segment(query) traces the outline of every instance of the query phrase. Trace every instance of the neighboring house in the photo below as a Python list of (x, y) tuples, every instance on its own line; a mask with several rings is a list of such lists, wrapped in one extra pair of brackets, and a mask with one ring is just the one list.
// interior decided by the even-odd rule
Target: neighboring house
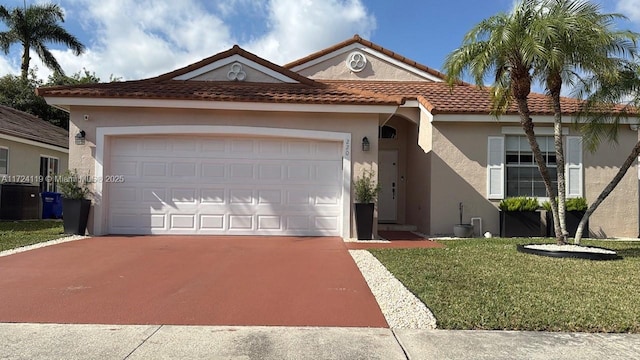
[[(316, 235), (354, 237), (352, 181), (366, 168), (376, 170), (383, 189), (378, 202), (377, 222), (413, 225), (422, 233), (447, 236), (458, 221), (458, 204), (463, 201), (466, 221), (471, 217), (482, 218), (483, 231), (499, 232), (498, 202), (507, 196), (522, 195), (545, 197), (544, 188), (521, 129), (515, 106), (498, 120), (489, 114), (491, 100), (487, 89), (462, 84), (449, 89), (441, 73), (356, 36), (351, 39), (287, 65), (278, 66), (237, 47), (159, 77), (144, 80), (38, 89), (50, 104), (70, 110), (70, 135), (86, 132), (86, 145), (70, 145), (70, 167), (98, 177), (90, 232), (96, 234), (214, 234)], [(568, 196), (583, 196), (592, 202), (613, 175), (639, 136), (627, 126), (621, 128), (618, 148), (605, 145), (594, 155), (583, 150), (579, 134), (570, 125), (578, 101), (564, 98)], [(591, 231), (598, 236), (638, 236), (638, 177), (632, 170), (591, 218)], [(530, 105), (541, 147), (553, 173), (552, 111), (544, 95), (531, 94)]]
[(33, 115), (5, 106), (0, 106), (0, 181), (5, 182), (14, 182), (29, 183), (40, 186), (40, 192), (54, 192), (58, 189), (55, 180), (55, 176), (65, 171), (68, 165), (69, 143), (69, 132)]

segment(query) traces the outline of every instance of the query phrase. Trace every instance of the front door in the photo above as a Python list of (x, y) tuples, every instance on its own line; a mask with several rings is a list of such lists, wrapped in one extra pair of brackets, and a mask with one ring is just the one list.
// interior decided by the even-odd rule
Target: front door
[(397, 221), (397, 208), (398, 186), (397, 177), (398, 179), (398, 168), (397, 164), (398, 160), (398, 150), (379, 150), (379, 181), (382, 189), (379, 195), (378, 210), (378, 221), (392, 223)]

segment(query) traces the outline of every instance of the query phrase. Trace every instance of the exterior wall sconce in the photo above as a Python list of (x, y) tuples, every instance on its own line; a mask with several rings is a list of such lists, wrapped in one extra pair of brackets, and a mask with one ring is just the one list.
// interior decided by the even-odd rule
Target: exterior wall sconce
[(367, 137), (363, 137), (362, 142), (362, 150), (363, 152), (367, 152), (370, 151), (370, 143)]
[(85, 135), (86, 135), (85, 131), (82, 130), (76, 134), (75, 137), (75, 144), (78, 145), (84, 145), (85, 143)]

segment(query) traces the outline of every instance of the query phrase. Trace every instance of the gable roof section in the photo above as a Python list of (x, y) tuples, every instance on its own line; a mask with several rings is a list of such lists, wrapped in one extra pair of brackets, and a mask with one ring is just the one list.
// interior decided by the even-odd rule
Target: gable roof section
[(51, 145), (67, 149), (69, 148), (69, 135), (68, 131), (52, 124), (33, 115), (5, 106), (0, 106), (0, 133), (11, 136), (33, 141), (44, 144)]
[(419, 71), (430, 75), (431, 79), (435, 81), (444, 81), (446, 76), (441, 72), (414, 61), (363, 38), (356, 34), (352, 38), (312, 54), (300, 59), (284, 65), (285, 68), (290, 69), (294, 71), (298, 71), (305, 68), (305, 65), (311, 66), (334, 53), (338, 53), (351, 50), (353, 46), (357, 44), (373, 50), (390, 58), (400, 63)]
[[(46, 98), (49, 103), (64, 108), (81, 103), (85, 105), (103, 99), (150, 100), (194, 100), (214, 102), (304, 104), (359, 105), (389, 105), (396, 106), (402, 104), (402, 96), (388, 96), (383, 94), (318, 82), (270, 62), (242, 49), (236, 45), (231, 49), (177, 70), (153, 78), (132, 81), (64, 86), (45, 87), (36, 89), (37, 94)], [(224, 81), (188, 80), (209, 70), (224, 59), (237, 59), (238, 56), (274, 74), (278, 74), (293, 81), (273, 82)], [(78, 101), (71, 98), (85, 98), (91, 101)]]
[[(433, 114), (479, 114), (488, 115), (491, 111), (491, 95), (489, 89), (468, 84), (459, 84), (451, 88), (447, 83), (439, 82), (404, 82), (382, 81), (348, 81), (334, 80), (325, 82), (334, 85), (352, 89), (357, 89), (370, 92), (384, 94), (389, 96), (400, 95), (406, 100), (417, 100), (429, 111)], [(553, 110), (549, 98), (542, 94), (531, 93), (529, 97), (529, 107), (532, 115), (553, 115)], [(580, 100), (572, 98), (562, 97), (563, 114), (576, 114), (580, 107)], [(517, 114), (517, 104), (512, 103), (505, 114)]]
[(148, 80), (154, 81), (175, 80), (188, 80), (203, 73), (214, 69), (227, 63), (237, 60), (241, 61), (244, 60), (253, 65), (260, 68), (275, 77), (279, 77), (283, 82), (292, 83), (300, 83), (309, 85), (313, 85), (314, 81), (288, 69), (270, 62), (260, 57), (241, 48), (236, 44), (230, 49), (212, 56), (195, 63)]

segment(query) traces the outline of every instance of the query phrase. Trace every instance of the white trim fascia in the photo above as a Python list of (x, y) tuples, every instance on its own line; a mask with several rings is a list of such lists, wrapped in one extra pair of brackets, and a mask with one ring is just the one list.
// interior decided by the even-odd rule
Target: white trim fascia
[[(524, 135), (525, 133), (522, 127), (510, 126), (505, 126), (501, 128), (501, 133), (507, 135)], [(534, 127), (534, 131), (536, 135), (554, 135), (554, 127)], [(569, 134), (569, 128), (563, 126), (562, 130), (562, 134), (565, 136)]]
[(436, 82), (442, 82), (443, 80), (433, 75), (386, 55), (385, 54), (373, 49), (356, 42), (352, 44), (339, 49), (299, 65), (291, 68), (291, 70), (297, 72), (313, 66), (332, 58), (350, 51), (358, 50), (363, 51), (384, 61), (394, 65), (423, 78)]
[[(351, 225), (350, 218), (351, 200), (350, 196), (351, 186), (351, 157), (352, 149), (351, 133), (349, 133), (281, 128), (275, 128), (240, 126), (192, 125), (170, 125), (166, 126), (141, 126), (119, 127), (96, 127), (96, 143), (94, 173), (95, 178), (102, 179), (104, 175), (105, 150), (106, 137), (113, 136), (138, 135), (164, 135), (187, 134), (201, 135), (214, 134), (218, 135), (223, 134), (231, 135), (235, 134), (287, 138), (293, 138), (315, 140), (340, 141), (343, 143), (343, 158), (342, 201), (341, 235), (344, 240), (350, 238), (350, 229)], [(95, 197), (100, 199), (100, 204), (94, 204), (94, 235), (104, 235), (107, 226), (105, 217), (109, 210), (104, 208), (108, 201), (103, 195), (103, 182), (95, 182)]]
[(22, 138), (6, 134), (0, 133), (0, 138), (7, 140), (25, 144), (56, 151), (68, 154), (70, 149), (60, 147), (53, 145), (42, 143), (32, 140)]
[(429, 121), (429, 123), (433, 123), (434, 119), (434, 115), (420, 103), (418, 101), (418, 108), (420, 109), (421, 113), (424, 113)]
[(300, 82), (285, 75), (264, 66), (237, 54), (232, 55), (232, 56), (219, 60), (187, 73), (173, 78), (173, 80), (189, 80), (235, 62), (239, 62), (282, 82), (289, 83), (298, 83)]
[(95, 98), (53, 97), (45, 97), (49, 105), (86, 106), (121, 107), (162, 108), (197, 109), (226, 110), (255, 111), (290, 112), (342, 113), (394, 113), (399, 106), (394, 105), (352, 105), (330, 104), (313, 104), (279, 103), (234, 102), (194, 100), (174, 100), (152, 99), (129, 99)]
[(422, 105), (420, 103), (418, 100), (407, 100), (408, 101), (404, 101), (406, 102), (399, 107), (401, 107), (416, 108)]

